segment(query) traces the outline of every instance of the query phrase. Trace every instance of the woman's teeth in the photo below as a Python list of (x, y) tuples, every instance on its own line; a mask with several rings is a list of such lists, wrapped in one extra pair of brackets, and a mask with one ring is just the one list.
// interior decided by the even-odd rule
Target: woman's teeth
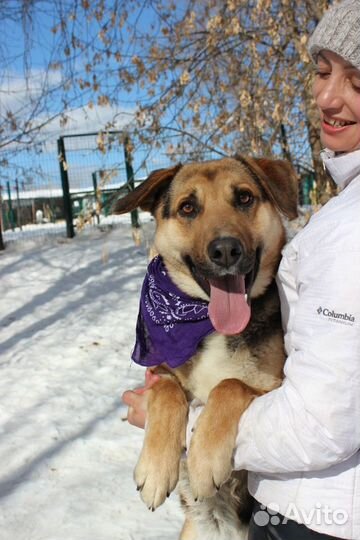
[(344, 126), (353, 124), (354, 123), (349, 121), (331, 120), (324, 120), (325, 122), (326, 123), (333, 127), (344, 127)]

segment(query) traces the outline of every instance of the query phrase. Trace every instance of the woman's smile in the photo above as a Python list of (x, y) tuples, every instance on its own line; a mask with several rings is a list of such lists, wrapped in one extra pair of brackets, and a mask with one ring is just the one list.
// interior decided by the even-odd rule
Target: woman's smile
[(360, 148), (360, 71), (354, 67), (335, 53), (323, 49), (318, 56), (316, 77), (313, 89), (315, 100), (320, 112), (321, 124), (321, 139), (324, 146), (336, 152), (349, 152)]

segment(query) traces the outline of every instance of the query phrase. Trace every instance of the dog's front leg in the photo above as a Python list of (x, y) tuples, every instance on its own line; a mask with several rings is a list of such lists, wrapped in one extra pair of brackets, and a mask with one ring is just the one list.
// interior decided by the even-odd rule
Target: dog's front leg
[(134, 473), (135, 481), (141, 493), (141, 497), (150, 510), (154, 510), (163, 503), (165, 499), (174, 489), (178, 481), (180, 459), (186, 443), (186, 427), (188, 412), (188, 404), (183, 390), (175, 379), (164, 376), (152, 386), (149, 392), (147, 407), (147, 420), (144, 444)]
[(219, 383), (210, 393), (209, 398), (198, 420), (191, 442), (187, 461), (188, 465), (190, 484), (195, 501), (211, 497), (230, 476), (232, 469), (232, 456), (236, 440), (238, 425), (241, 416), (252, 400), (259, 393), (237, 379), (226, 379)]

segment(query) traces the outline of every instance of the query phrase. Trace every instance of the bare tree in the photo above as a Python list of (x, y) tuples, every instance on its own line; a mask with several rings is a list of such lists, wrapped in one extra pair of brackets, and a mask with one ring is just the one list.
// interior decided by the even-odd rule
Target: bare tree
[[(312, 104), (311, 91), (312, 67), (306, 48), (308, 38), (329, 2), (325, 0), (299, 2), (295, 0), (188, 0), (178, 3), (168, 0), (151, 0), (129, 3), (114, 1), (110, 4), (101, 0), (94, 3), (83, 0), (78, 16), (98, 24), (97, 36), (91, 44), (82, 40), (75, 23), (71, 49), (85, 51), (88, 58), (84, 75), (76, 81), (80, 88), (93, 88), (99, 102), (112, 102), (124, 89), (138, 93), (136, 121), (135, 125), (144, 143), (151, 141), (165, 129), (182, 134), (182, 139), (174, 153), (191, 144), (194, 150), (205, 146), (226, 154), (238, 151), (260, 154), (284, 154), (299, 166), (311, 160), (321, 183), (325, 182), (319, 162), (318, 120)], [(119, 80), (109, 85), (109, 76), (116, 74)], [(64, 36), (67, 28), (59, 27)]]
[[(79, 0), (75, 2), (68, 0), (33, 0), (1, 3), (0, 16), (22, 18), (28, 41), (37, 29), (40, 10), (51, 10), (54, 22), (51, 28), (53, 39), (47, 74), (56, 66), (59, 79), (53, 88), (44, 84), (44, 91), (26, 119), (19, 120), (10, 109), (0, 118), (0, 145), (31, 136), (40, 128), (33, 121), (41, 110), (45, 119), (55, 114), (61, 115), (61, 120), (65, 125), (71, 103), (80, 103), (87, 106), (117, 104), (126, 91), (136, 114), (132, 125), (143, 144), (152, 144), (163, 131), (182, 135), (171, 149), (175, 157), (191, 148), (194, 154), (207, 148), (226, 154), (240, 152), (270, 155), (285, 155), (299, 167), (312, 163), (318, 177), (320, 191), (325, 183), (319, 161), (318, 119), (311, 98), (312, 66), (306, 50), (308, 36), (329, 4), (328, 0), (186, 0), (134, 0), (130, 2), (123, 0)], [(62, 110), (54, 111), (49, 105), (52, 91), (61, 96)], [(30, 75), (29, 59), (24, 56), (24, 63)], [(0, 64), (8, 54), (2, 48)], [(13, 4), (18, 5), (17, 12), (11, 11)]]
[[(78, 81), (74, 65), (79, 60), (79, 67), (83, 63), (75, 49), (75, 37), (68, 37), (71, 32), (71, 22), (77, 2), (66, 0), (3, 0), (0, 4), (0, 18), (2, 22), (2, 32), (0, 36), (0, 150), (15, 152), (27, 146), (32, 146), (39, 138), (47, 126), (57, 120), (60, 127), (66, 123), (66, 114), (73, 106), (80, 107), (83, 99), (87, 100), (87, 93), (78, 87)], [(58, 33), (58, 24), (62, 30)]]

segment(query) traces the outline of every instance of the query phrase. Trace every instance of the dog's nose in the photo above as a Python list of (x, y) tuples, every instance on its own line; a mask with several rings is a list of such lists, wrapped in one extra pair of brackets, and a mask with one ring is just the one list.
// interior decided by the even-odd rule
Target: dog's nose
[(208, 253), (210, 260), (219, 266), (229, 268), (238, 262), (243, 252), (241, 244), (236, 238), (230, 237), (221, 237), (223, 238), (218, 238), (211, 241), (208, 247)]

